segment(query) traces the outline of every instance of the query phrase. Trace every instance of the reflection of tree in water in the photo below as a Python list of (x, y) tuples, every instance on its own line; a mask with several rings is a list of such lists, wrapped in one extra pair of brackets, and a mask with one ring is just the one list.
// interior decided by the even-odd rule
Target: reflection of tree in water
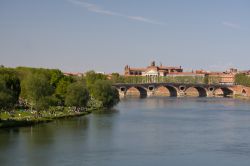
[[(81, 138), (81, 134), (88, 128), (89, 120), (87, 117), (79, 117), (75, 118), (70, 118), (62, 120), (57, 120), (51, 123), (38, 126), (34, 127), (32, 133), (30, 137), (26, 140), (31, 142), (29, 144), (30, 150), (28, 156), (30, 156), (30, 165), (37, 165), (38, 161), (40, 161), (40, 165), (51, 165), (53, 163), (57, 163), (58, 160), (65, 160), (66, 157), (74, 153), (74, 150), (78, 150), (76, 149), (79, 148), (79, 141), (74, 141)], [(70, 144), (66, 144), (69, 140)]]
[[(104, 111), (94, 112), (89, 118), (90, 122), (89, 127), (86, 131), (85, 135), (84, 136), (85, 138), (81, 145), (82, 151), (82, 158), (86, 158), (90, 155), (94, 155), (96, 159), (97, 159), (95, 164), (100, 165), (103, 163), (99, 163), (98, 158), (102, 158), (103, 153), (101, 152), (111, 151), (113, 150), (109, 148), (115, 143), (115, 138), (116, 138), (114, 134), (116, 132), (113, 130), (117, 129), (118, 124), (115, 122), (118, 120), (117, 116), (119, 115), (119, 111), (114, 109), (110, 110), (106, 110)], [(93, 152), (93, 154), (90, 153)]]
[(19, 142), (15, 139), (18, 138), (20, 133), (18, 128), (14, 128), (16, 129), (1, 129), (0, 132), (0, 164), (4, 166), (5, 165), (12, 165), (14, 161), (9, 158), (14, 155), (16, 155), (12, 153), (12, 149), (16, 149), (18, 146)]
[(27, 159), (27, 164), (30, 165), (49, 165), (49, 163), (53, 155), (49, 153), (54, 143), (55, 129), (49, 124), (38, 124), (40, 125), (33, 126), (29, 128), (24, 128), (23, 133), (25, 137), (24, 150), (25, 148), (24, 154)]
[[(37, 126), (28, 127), (13, 129), (0, 130), (0, 160), (1, 166), (8, 165), (12, 166), (17, 165), (34, 165), (38, 166), (51, 165), (61, 160), (65, 160), (69, 156), (76, 153), (75, 152), (78, 148), (83, 149), (79, 146), (79, 142), (84, 141), (81, 135), (85, 135), (89, 125), (89, 117), (87, 116), (81, 117), (71, 118), (59, 120), (50, 123), (35, 125)], [(68, 145), (67, 142), (71, 142)]]

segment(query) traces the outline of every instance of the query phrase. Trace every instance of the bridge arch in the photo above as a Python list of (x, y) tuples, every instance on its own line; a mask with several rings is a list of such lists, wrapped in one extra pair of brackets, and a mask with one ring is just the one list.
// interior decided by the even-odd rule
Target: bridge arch
[(144, 87), (138, 86), (134, 86), (127, 88), (126, 95), (129, 96), (142, 97), (146, 97), (147, 95), (147, 91)]
[(219, 88), (215, 89), (214, 94), (216, 96), (227, 97), (233, 95), (233, 93), (234, 93), (232, 89), (225, 87), (221, 87), (223, 88)]
[(180, 91), (184, 92), (187, 88), (185, 85), (180, 85), (179, 87), (179, 91)]
[(155, 88), (155, 86), (151, 85), (150, 86), (149, 85), (147, 89), (150, 91), (153, 91)]
[(241, 93), (244, 95), (248, 94), (247, 93), (247, 92), (244, 88)]
[(119, 88), (115, 88), (119, 91), (120, 89), (120, 91), (125, 92), (127, 88), (124, 86), (123, 86)]
[(215, 87), (214, 86), (210, 86), (206, 89), (210, 92), (214, 92), (215, 91)]
[(155, 88), (155, 95), (158, 96), (166, 96), (173, 97), (177, 97), (178, 93), (177, 89), (175, 87), (171, 86), (164, 86), (162, 85)]
[(190, 86), (192, 87), (188, 87), (185, 91), (185, 95), (187, 96), (200, 97), (206, 97), (207, 95), (207, 91), (204, 87), (196, 86)]

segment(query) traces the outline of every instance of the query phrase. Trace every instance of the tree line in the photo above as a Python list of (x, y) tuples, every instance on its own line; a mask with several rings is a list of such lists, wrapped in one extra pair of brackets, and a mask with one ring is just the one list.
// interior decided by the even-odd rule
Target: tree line
[(239, 85), (242, 85), (250, 87), (250, 77), (248, 75), (244, 74), (236, 74), (235, 79), (235, 83)]
[(165, 83), (181, 83), (200, 84), (219, 84), (220, 80), (220, 78), (215, 76), (204, 76), (206, 77), (200, 76), (160, 76), (153, 79), (155, 80), (151, 80), (149, 79), (144, 76), (124, 76), (118, 74), (118, 73), (114, 73), (111, 75), (111, 79), (113, 83), (148, 83), (152, 82)]
[(0, 110), (5, 111), (9, 111), (20, 108), (25, 108), (25, 109), (38, 111), (42, 110), (46, 110), (54, 106), (71, 107), (77, 111), (82, 111), (88, 108), (111, 108), (119, 102), (119, 95), (116, 89), (112, 87), (112, 83), (105, 75), (96, 73), (93, 71), (87, 72), (85, 76), (80, 77), (64, 75), (60, 70), (56, 69), (33, 68), (25, 67), (10, 68), (0, 67)]

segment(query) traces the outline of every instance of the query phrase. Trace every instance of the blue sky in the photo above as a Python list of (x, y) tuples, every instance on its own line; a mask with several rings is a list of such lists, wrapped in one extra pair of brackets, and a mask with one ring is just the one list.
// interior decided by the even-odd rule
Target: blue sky
[(64, 71), (81, 72), (93, 69), (97, 71), (112, 72), (122, 72), (125, 65), (144, 67), (154, 60), (158, 63), (171, 66), (182, 66), (187, 70), (197, 69), (216, 70), (225, 70), (230, 67), (236, 67), (242, 69), (250, 69), (250, 0), (244, 0), (132, 0), (21, 0), (0, 0), (0, 64), (11, 67), (20, 66), (30, 66), (39, 67), (58, 68)]

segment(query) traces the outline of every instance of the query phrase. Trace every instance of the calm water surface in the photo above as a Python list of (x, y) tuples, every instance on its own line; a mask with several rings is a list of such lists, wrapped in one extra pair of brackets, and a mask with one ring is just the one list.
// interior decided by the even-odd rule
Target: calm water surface
[(146, 99), (131, 99), (123, 100), (114, 110), (107, 113), (92, 114), (84, 117), (61, 120), (46, 124), (30, 127), (12, 129), (0, 130), (0, 166), (45, 166), (47, 165), (60, 166), (153, 166), (164, 165), (175, 166), (192, 165), (207, 166), (215, 165), (224, 166), (250, 166), (250, 102), (224, 98), (148, 98)]

